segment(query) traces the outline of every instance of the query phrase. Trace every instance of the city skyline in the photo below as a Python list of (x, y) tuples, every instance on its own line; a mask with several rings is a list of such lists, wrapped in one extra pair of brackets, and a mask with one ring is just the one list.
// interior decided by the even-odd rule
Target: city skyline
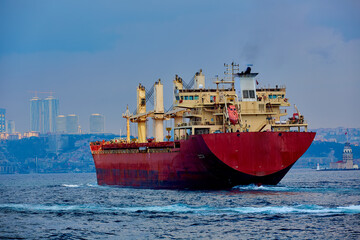
[[(136, 87), (140, 82), (148, 89), (160, 78), (164, 85), (164, 96), (165, 110), (172, 104), (172, 81), (176, 73), (188, 82), (199, 69), (203, 69), (207, 85), (211, 85), (215, 75), (222, 75), (224, 63), (238, 62), (243, 70), (249, 62), (253, 65), (253, 70), (259, 73), (259, 86), (272, 86), (286, 84), (289, 103), (296, 103), (300, 111), (309, 122), (309, 128), (334, 127), (360, 127), (360, 113), (355, 98), (360, 90), (359, 70), (360, 60), (360, 4), (356, 1), (331, 1), (290, 2), (236, 1), (216, 2), (202, 1), (177, 3), (164, 1), (128, 3), (113, 1), (102, 3), (79, 1), (64, 1), (58, 2), (36, 1), (35, 5), (22, 1), (1, 1), (0, 9), (0, 33), (3, 37), (0, 41), (0, 107), (7, 109), (7, 118), (15, 120), (17, 131), (24, 132), (30, 129), (29, 120), (28, 100), (32, 97), (30, 91), (36, 90), (44, 92), (54, 90), (61, 103), (61, 114), (77, 113), (83, 131), (90, 132), (89, 116), (94, 113), (100, 113), (107, 117), (106, 130), (113, 133), (125, 132), (125, 121), (121, 116), (128, 104), (132, 112), (136, 107)], [(295, 111), (291, 106), (289, 112)]]
[[(0, 132), (17, 135), (32, 132), (36, 132), (41, 134), (56, 133), (72, 134), (83, 133), (81, 126), (79, 123), (79, 116), (73, 113), (63, 115), (59, 110), (59, 100), (53, 96), (51, 91), (51, 95), (44, 98), (39, 98), (37, 92), (30, 100), (30, 115), (29, 128), (24, 130), (23, 132), (15, 131), (15, 120), (10, 120), (6, 118), (6, 108), (0, 108)], [(85, 131), (84, 133), (105, 133), (105, 119), (104, 115), (97, 113), (92, 113), (89, 119), (90, 127), (89, 131)]]

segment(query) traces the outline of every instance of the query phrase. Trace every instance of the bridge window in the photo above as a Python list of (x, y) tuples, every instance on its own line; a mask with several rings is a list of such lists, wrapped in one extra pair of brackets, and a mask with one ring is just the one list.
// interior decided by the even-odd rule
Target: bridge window
[(189, 100), (193, 100), (193, 96), (189, 96)]
[(275, 95), (270, 94), (269, 97), (269, 99), (276, 99), (278, 97)]
[(197, 100), (199, 99), (199, 96), (197, 95), (195, 95), (194, 99)]
[(250, 99), (251, 98), (255, 98), (255, 91), (253, 90), (249, 90)]
[(195, 135), (202, 134), (209, 134), (209, 129), (207, 128), (196, 128), (195, 131)]
[(249, 98), (249, 91), (247, 90), (243, 90), (243, 98)]

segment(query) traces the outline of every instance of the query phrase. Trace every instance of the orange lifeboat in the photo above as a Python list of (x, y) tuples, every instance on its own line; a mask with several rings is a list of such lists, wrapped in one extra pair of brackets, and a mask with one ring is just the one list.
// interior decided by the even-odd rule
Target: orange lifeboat
[(238, 123), (238, 114), (236, 109), (234, 105), (229, 105), (228, 107), (228, 111), (230, 122), (234, 125)]

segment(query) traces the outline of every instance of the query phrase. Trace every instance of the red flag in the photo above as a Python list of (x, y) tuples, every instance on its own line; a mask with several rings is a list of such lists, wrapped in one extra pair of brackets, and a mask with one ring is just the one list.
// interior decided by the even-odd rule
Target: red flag
[(256, 79), (256, 83), (258, 86), (259, 83)]

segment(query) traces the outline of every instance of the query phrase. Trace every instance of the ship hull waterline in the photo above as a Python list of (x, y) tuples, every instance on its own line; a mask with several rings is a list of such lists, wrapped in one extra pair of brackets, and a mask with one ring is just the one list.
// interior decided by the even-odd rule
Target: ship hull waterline
[(117, 149), (105, 150), (101, 147), (92, 147), (92, 153), (95, 164), (98, 184), (125, 187), (161, 189), (228, 189), (235, 186), (252, 184), (263, 185), (277, 185), (298, 159), (304, 154), (311, 144), (315, 136), (313, 132), (246, 132), (244, 133), (221, 133), (215, 134), (193, 135), (186, 140), (175, 142), (172, 148), (149, 149), (145, 151)]

